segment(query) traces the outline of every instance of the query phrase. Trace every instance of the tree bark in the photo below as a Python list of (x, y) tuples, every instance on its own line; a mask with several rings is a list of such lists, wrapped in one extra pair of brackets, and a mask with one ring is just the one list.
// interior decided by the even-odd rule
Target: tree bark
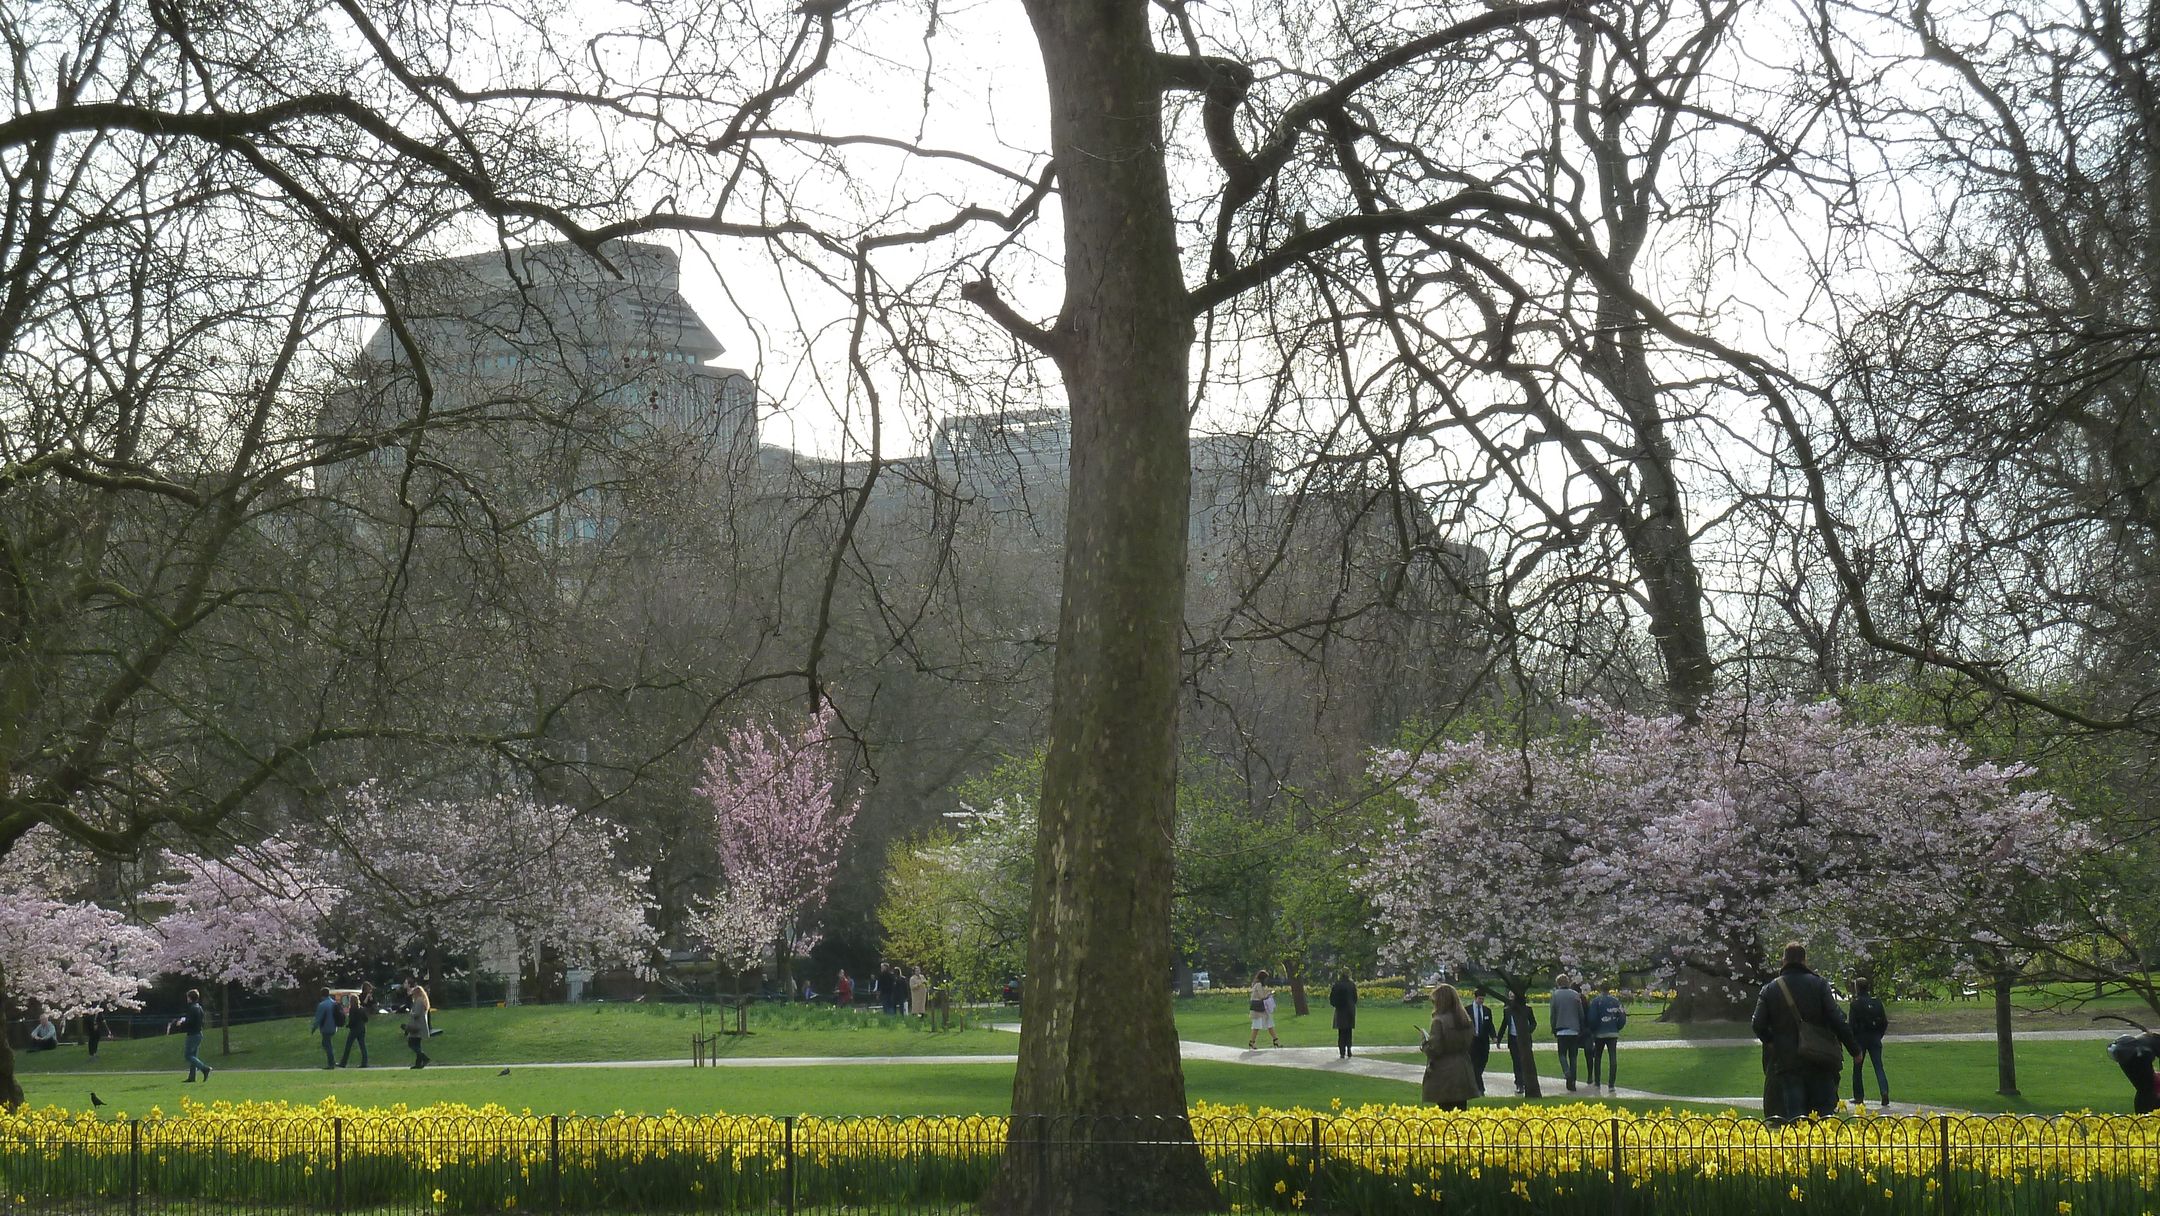
[(2014, 1051), (2014, 1033), (2012, 1021), (2012, 982), (2015, 974), (2006, 970), (1998, 970), (1994, 976), (1994, 995), (1998, 1074), (1998, 1094), (2018, 1097)]
[[(1179, 664), (1189, 486), (1187, 399), (1192, 328), (1179, 259), (1162, 144), (1162, 81), (1144, 0), (1025, 0), (1043, 58), (1063, 216), (1065, 291), (1060, 317), (1043, 340), (1062, 373), (1071, 413), (1070, 492), (1059, 631), (1031, 903), (1029, 991), (1013, 1099), (1014, 1120), (1012, 1151), (987, 1203), (992, 1210), (1054, 1214), (1208, 1210), (1221, 1207), (1191, 1133), (1170, 1001), (1172, 872)], [(1037, 1154), (1032, 1136), (1045, 1130), (1053, 1143)]]
[[(15, 1071), (15, 1054), (4, 1030), (4, 1026), (0, 1026), (0, 1110), (16, 1110), (24, 1104), (25, 1096)], [(0, 1011), (5, 1011), (9, 1006), (5, 972), (0, 970)]]
[(1310, 1012), (1310, 1004), (1301, 961), (1285, 959), (1282, 964), (1284, 974), (1290, 986), (1293, 1005), (1294, 1015), (1300, 1017), (1308, 1016)]
[(1755, 997), (1739, 982), (1684, 966), (1676, 974), (1674, 998), (1661, 1014), (1659, 1020), (1669, 1024), (1689, 1024), (1713, 1021), (1741, 1021), (1751, 1018)]

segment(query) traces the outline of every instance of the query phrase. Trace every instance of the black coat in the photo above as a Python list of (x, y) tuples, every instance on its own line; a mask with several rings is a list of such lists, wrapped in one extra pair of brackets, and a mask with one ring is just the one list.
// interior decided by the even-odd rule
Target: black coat
[[(1829, 1028), (1848, 1053), (1858, 1053), (1858, 1044), (1826, 981), (1805, 967), (1788, 967), (1760, 991), (1751, 1024), (1755, 1036), (1767, 1046), (1775, 1071), (1795, 1071), (1803, 1067), (1797, 1060), (1800, 1020)], [(1790, 991), (1790, 1002), (1784, 992)]]
[(1353, 983), (1338, 980), (1331, 987), (1328, 999), (1333, 1011), (1332, 1020), (1333, 1028), (1340, 1030), (1354, 1029), (1356, 1022), (1357, 988)]
[(1500, 1037), (1500, 1027), (1498, 1019), (1492, 1006), (1471, 1004), (1463, 1007), (1471, 1019), (1473, 1044), (1489, 1049)]

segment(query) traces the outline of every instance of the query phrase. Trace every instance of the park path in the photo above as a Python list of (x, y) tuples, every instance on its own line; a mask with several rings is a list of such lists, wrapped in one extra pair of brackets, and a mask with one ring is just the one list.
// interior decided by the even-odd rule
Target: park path
[[(1190, 1040), (1179, 1041), (1181, 1058), (1253, 1066), (1289, 1068), (1414, 1083), (1422, 1080), (1421, 1064), (1363, 1056), (1341, 1059), (1333, 1047), (1272, 1047), (1253, 1050)], [(746, 1056), (712, 1059), (707, 1066), (726, 1068), (779, 1068), (837, 1066), (1016, 1064), (1017, 1054), (964, 1055)], [(665, 1059), (464, 1064), (430, 1063), (430, 1070), (489, 1071), (692, 1067), (690, 1061), (678, 1057)], [(1707, 1096), (1675, 1094), (1621, 1087), (1611, 1097), (1760, 1109), (1760, 1095)], [(1624, 1040), (1628, 1052), (1685, 1047), (1753, 1047), (1751, 1038)], [(1992, 1031), (1886, 1035), (1887, 1043), (1993, 1041)], [(2026, 1031), (2017, 1035), (2021, 1041), (2112, 1039), (2115, 1031), (2097, 1030)], [(1487, 1092), (1501, 1096), (1513, 1091), (1512, 1073), (1488, 1070), (1484, 1078)], [(1970, 1114), (1955, 1107), (1899, 1104), (1899, 1112)], [(1540, 1074), (1540, 1084), (1549, 1096), (1566, 1092), (1563, 1079)], [(312, 1067), (245, 1069), (246, 1073), (300, 1073), (329, 1071)], [(1415, 1052), (1415, 1046), (1382, 1044), (1363, 1049), (1384, 1054)], [(78, 1075), (164, 1075), (169, 1069), (84, 1073)], [(1018, 1034), (1018, 1023), (992, 1023), (991, 1029)], [(1580, 1093), (1586, 1101), (1600, 1096), (1585, 1087)], [(387, 1065), (372, 1071), (397, 1071), (405, 1066)], [(214, 1093), (214, 1081), (202, 1093)]]

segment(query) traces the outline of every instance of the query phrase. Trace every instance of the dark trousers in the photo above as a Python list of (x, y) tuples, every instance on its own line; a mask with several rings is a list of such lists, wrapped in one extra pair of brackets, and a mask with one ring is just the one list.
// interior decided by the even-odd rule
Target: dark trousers
[(1834, 1114), (1838, 1099), (1839, 1069), (1804, 1068), (1777, 1072), (1773, 1079), (1781, 1094), (1784, 1117), (1795, 1119), (1811, 1114), (1827, 1117)]
[[(1887, 1078), (1883, 1063), (1883, 1043), (1881, 1039), (1868, 1040), (1863, 1038), (1859, 1040), (1863, 1057), (1871, 1063), (1878, 1085), (1879, 1102), (1889, 1103)], [(1854, 1066), (1854, 1101), (1859, 1104), (1865, 1100), (1864, 1078), (1865, 1073), (1860, 1060), (1856, 1060)]]
[(1510, 1037), (1510, 1054), (1515, 1083), (1518, 1093), (1526, 1092), (1535, 1073), (1533, 1046), (1525, 1036), (1516, 1035)]
[(1558, 1048), (1562, 1075), (1569, 1090), (1574, 1089), (1578, 1073), (1578, 1055), (1582, 1037), (1576, 1034), (1556, 1032), (1554, 1037)]
[(1345, 1026), (1337, 1028), (1339, 1056), (1345, 1058), (1351, 1056), (1354, 1027)]
[(1603, 1079), (1602, 1083), (1611, 1086), (1617, 1086), (1617, 1038), (1603, 1038), (1593, 1037), (1588, 1041), (1586, 1051), (1589, 1083), (1596, 1088), (1601, 1082), (1601, 1062)]
[(369, 1066), (369, 1058), (364, 1025), (355, 1022), (349, 1025), (341, 1065), (349, 1065), (354, 1048), (358, 1046), (360, 1054), (360, 1067), (365, 1068)]
[(322, 1048), (325, 1054), (326, 1068), (334, 1068), (337, 1064), (335, 1049), (335, 1029), (319, 1032)]
[(1475, 1038), (1472, 1042), (1470, 1051), (1472, 1071), (1477, 1094), (1482, 1097), (1485, 1093), (1484, 1075), (1491, 1055), (1491, 1044), (1486, 1038)]
[(425, 1035), (408, 1031), (407, 1036), (408, 1045), (415, 1058), (412, 1068), (424, 1067), (430, 1059), (424, 1051)]

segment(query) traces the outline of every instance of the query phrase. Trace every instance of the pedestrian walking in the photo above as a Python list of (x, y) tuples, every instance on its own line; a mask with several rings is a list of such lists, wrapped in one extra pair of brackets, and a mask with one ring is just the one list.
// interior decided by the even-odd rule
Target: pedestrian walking
[(325, 1054), (325, 1069), (335, 1069), (337, 1063), (334, 1042), (341, 1012), (339, 1002), (335, 994), (328, 987), (321, 989), (321, 996), (310, 1023), (310, 1029), (320, 1035), (321, 1048)]
[(930, 985), (920, 966), (915, 966), (908, 977), (909, 1010), (912, 1015), (919, 1019), (927, 1017)]
[(1446, 1110), (1463, 1110), (1477, 1091), (1473, 1075), (1471, 1056), (1472, 1033), (1470, 1019), (1453, 985), (1442, 983), (1434, 986), (1431, 997), (1433, 1012), (1430, 1027), (1423, 1032), (1421, 1048), (1427, 1060), (1421, 1084), (1422, 1100)]
[(881, 1009), (884, 1014), (889, 1016), (897, 1013), (900, 997), (900, 988), (898, 971), (888, 962), (880, 964), (877, 987)]
[(1337, 1032), (1339, 1058), (1351, 1058), (1353, 1051), (1353, 1037), (1357, 1014), (1358, 991), (1348, 972), (1341, 972), (1331, 987), (1328, 1000), (1333, 1010), (1332, 1021)]
[(1248, 1050), (1257, 1050), (1257, 1035), (1263, 1028), (1269, 1033), (1271, 1045), (1281, 1047), (1275, 1030), (1273, 1016), (1275, 1001), (1273, 990), (1269, 983), (1269, 973), (1264, 969), (1257, 972), (1249, 993), (1249, 1008), (1251, 1028), (1248, 1040)]
[(1628, 1020), (1624, 1004), (1616, 994), (1612, 983), (1608, 982), (1601, 987), (1600, 994), (1589, 1001), (1585, 1015), (1589, 1034), (1588, 1051), (1588, 1077), (1592, 1092), (1598, 1091), (1602, 1079), (1607, 1095), (1615, 1095), (1617, 1090), (1617, 1048), (1620, 1035)]
[(432, 1030), (431, 1003), (426, 989), (421, 985), (416, 977), (408, 976), (403, 983), (403, 990), (409, 1004), (403, 1026), (409, 1047), (415, 1056), (411, 1069), (423, 1069), (431, 1060), (425, 1049)]
[(834, 994), (834, 1000), (836, 1005), (844, 1008), (852, 1005), (854, 998), (854, 984), (846, 971), (843, 969), (838, 971)]
[(208, 1015), (202, 1007), (199, 989), (189, 989), (185, 995), (186, 1004), (181, 1015), (167, 1024), (166, 1033), (170, 1034), (176, 1027), (182, 1030), (184, 1037), (184, 1058), (189, 1068), (186, 1082), (196, 1082), (198, 1070), (202, 1080), (206, 1081), (213, 1071), (199, 1056)]
[(366, 1035), (367, 1022), (374, 1012), (375, 991), (371, 982), (365, 982), (349, 1002), (346, 1021), (347, 1035), (339, 1067), (349, 1067), (355, 1046), (359, 1048), (361, 1069), (369, 1068), (369, 1056)]
[(1534, 1035), (1537, 1024), (1534, 1013), (1523, 994), (1511, 991), (1504, 1019), (1504, 1032), (1510, 1053), (1516, 1096), (1523, 1096), (1527, 1093), (1535, 1076), (1535, 1067), (1533, 1051)]
[(101, 1042), (112, 1034), (105, 1013), (102, 1009), (91, 1010), (85, 1020), (85, 1033), (88, 1056), (93, 1060), (97, 1058)]
[(1806, 1115), (1829, 1116), (1835, 1112), (1842, 1061), (1846, 1055), (1859, 1056), (1858, 1044), (1826, 981), (1807, 967), (1805, 946), (1792, 942), (1785, 947), (1780, 974), (1761, 989), (1751, 1023), (1755, 1036), (1768, 1047), (1766, 1068), (1782, 1098), (1779, 1104), (1784, 1119), (1797, 1119)]
[(1877, 1083), (1880, 1105), (1887, 1107), (1891, 1102), (1883, 1059), (1883, 1045), (1888, 1026), (1887, 1012), (1882, 1001), (1873, 995), (1871, 979), (1861, 977), (1854, 980), (1855, 994), (1849, 1004), (1848, 1020), (1860, 1050), (1854, 1061), (1853, 1101), (1857, 1105), (1865, 1105), (1864, 1063), (1871, 1062)]
[(1561, 1071), (1567, 1091), (1574, 1092), (1577, 1088), (1578, 1053), (1581, 1047), (1584, 1028), (1585, 1005), (1581, 994), (1572, 986), (1568, 975), (1556, 975), (1549, 1006), (1549, 1026), (1557, 1046), (1561, 1064)]
[(1471, 1004), (1466, 1010), (1471, 1022), (1472, 1039), (1470, 1053), (1472, 1071), (1478, 1096), (1485, 1096), (1484, 1074), (1487, 1068), (1492, 1048), (1499, 1037), (1499, 1025), (1491, 1008), (1485, 1002), (1485, 989), (1481, 986), (1474, 990)]

